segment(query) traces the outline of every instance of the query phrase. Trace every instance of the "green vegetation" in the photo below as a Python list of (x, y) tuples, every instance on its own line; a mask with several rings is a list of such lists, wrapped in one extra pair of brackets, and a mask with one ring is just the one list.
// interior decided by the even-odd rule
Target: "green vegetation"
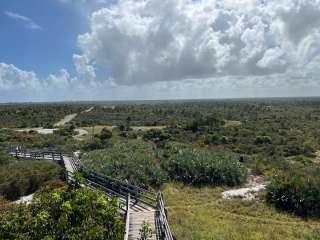
[(157, 150), (153, 144), (138, 140), (128, 140), (124, 142), (116, 142), (113, 146), (103, 150), (98, 150), (87, 153), (81, 159), (82, 163), (87, 167), (103, 173), (109, 176), (123, 180), (127, 180), (131, 183), (145, 187), (160, 187), (166, 180), (180, 181), (188, 184), (199, 185), (238, 185), (243, 181), (246, 174), (245, 169), (239, 161), (239, 158), (234, 154), (229, 154), (222, 152), (217, 153), (207, 150), (201, 150), (175, 147), (164, 150), (166, 151)]
[(164, 190), (165, 201), (168, 208), (168, 214), (170, 226), (175, 234), (176, 239), (183, 240), (276, 240), (315, 240), (319, 238), (320, 221), (310, 219), (307, 221), (298, 217), (280, 212), (266, 204), (263, 200), (251, 201), (244, 201), (240, 199), (225, 200), (221, 198), (221, 192), (227, 189), (206, 187), (198, 188), (199, 187), (184, 186), (180, 184), (167, 184)]
[[(309, 239), (316, 239), (320, 228), (319, 221), (308, 217), (318, 217), (320, 209), (318, 202), (320, 181), (316, 172), (320, 165), (320, 98), (296, 98), (294, 99), (260, 99), (185, 101), (164, 101), (125, 103), (90, 103), (94, 108), (91, 112), (82, 111), (88, 108), (88, 104), (26, 105), (8, 105), (0, 106), (0, 111), (6, 118), (0, 121), (0, 127), (19, 127), (46, 126), (58, 121), (66, 114), (78, 113), (77, 117), (66, 126), (50, 135), (41, 135), (34, 132), (16, 132), (12, 129), (0, 129), (0, 146), (20, 145), (31, 148), (52, 148), (71, 151), (80, 149), (84, 151), (81, 161), (88, 167), (110, 176), (124, 180), (145, 187), (164, 187), (168, 197), (169, 217), (177, 239)], [(220, 195), (222, 191), (243, 183), (247, 174), (256, 175), (271, 183), (266, 192), (260, 193), (260, 197), (257, 201), (223, 200)], [(81, 138), (82, 141), (75, 139), (73, 129), (81, 127), (93, 135)], [(7, 160), (0, 159), (0, 169), (7, 164)], [(304, 216), (303, 220), (295, 215)], [(35, 114), (44, 111), (48, 113)]]
[(139, 141), (126, 141), (124, 142), (117, 143), (113, 146), (103, 150), (98, 150), (87, 153), (81, 159), (82, 163), (87, 167), (115, 178), (126, 180), (131, 183), (145, 187), (152, 186), (160, 186), (166, 179), (166, 173), (161, 169), (159, 160), (157, 158), (152, 144)]
[(152, 237), (152, 229), (149, 223), (148, 223), (144, 221), (141, 228), (139, 230), (139, 236), (137, 240), (147, 240)]
[(42, 186), (44, 186), (47, 182), (57, 180), (63, 176), (62, 168), (57, 164), (46, 161), (24, 160), (17, 160), (8, 154), (0, 153), (0, 195), (4, 196), (7, 200), (15, 200), (22, 196), (30, 194), (36, 191)]
[(292, 170), (285, 172), (281, 173), (274, 178), (271, 183), (268, 187), (267, 192), (267, 201), (272, 204), (274, 204), (277, 208), (291, 212), (292, 212), (301, 216), (313, 216), (320, 217), (320, 183), (319, 168), (314, 169), (310, 169), (303, 171), (300, 169)]
[(117, 214), (118, 204), (115, 199), (109, 200), (103, 193), (96, 191), (83, 189), (56, 190), (42, 193), (29, 205), (12, 206), (12, 207), (3, 211), (0, 220), (0, 239), (19, 239), (23, 240), (42, 239), (54, 240), (69, 239), (115, 240), (123, 239), (124, 232), (124, 227), (122, 219)]
[(87, 105), (71, 104), (15, 104), (9, 104), (5, 105), (0, 105), (0, 128), (16, 128), (37, 127), (52, 128), (53, 124), (57, 122), (65, 116), (65, 115), (85, 110), (88, 106)]
[(69, 134), (67, 130), (62, 129), (53, 134), (39, 134), (34, 131), (20, 132), (15, 131), (7, 129), (0, 129), (0, 146), (6, 146), (10, 147), (19, 145), (25, 148), (33, 148), (33, 149), (37, 148), (41, 149), (46, 148), (51, 148), (70, 151), (70, 150), (79, 148), (80, 142), (72, 138), (72, 134)]
[(180, 181), (184, 183), (196, 185), (209, 185), (213, 186), (226, 185), (232, 186), (240, 184), (245, 179), (246, 171), (243, 165), (239, 162), (239, 158), (234, 154), (229, 154), (222, 152), (214, 152), (207, 150), (189, 149), (179, 149), (166, 160), (162, 164), (164, 169), (168, 172), (171, 180), (176, 181)]

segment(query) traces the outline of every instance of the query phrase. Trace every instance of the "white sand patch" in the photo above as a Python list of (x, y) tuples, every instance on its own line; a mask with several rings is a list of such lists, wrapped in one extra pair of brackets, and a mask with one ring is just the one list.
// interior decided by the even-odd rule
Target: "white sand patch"
[(34, 131), (40, 134), (45, 134), (43, 135), (49, 134), (53, 134), (54, 131), (58, 129), (54, 128), (54, 129), (41, 128), (25, 128), (16, 130), (18, 132), (25, 132)]
[(241, 198), (244, 200), (254, 200), (258, 192), (265, 189), (268, 183), (263, 181), (263, 179), (261, 177), (257, 176), (249, 176), (247, 186), (243, 188), (235, 189), (222, 192), (222, 198), (226, 199), (237, 198)]
[(29, 194), (31, 195), (23, 196), (19, 199), (16, 201), (15, 202), (15, 203), (20, 204), (30, 204), (33, 199), (34, 194)]
[(82, 113), (87, 113), (91, 112), (94, 108), (95, 107), (90, 107), (90, 108), (83, 111)]

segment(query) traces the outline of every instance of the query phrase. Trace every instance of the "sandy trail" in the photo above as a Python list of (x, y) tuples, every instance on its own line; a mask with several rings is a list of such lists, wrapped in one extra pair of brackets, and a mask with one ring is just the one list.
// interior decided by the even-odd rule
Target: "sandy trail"
[[(78, 114), (76, 113), (67, 115), (62, 119), (58, 122), (53, 125), (56, 127), (62, 127), (66, 124), (74, 119)], [(91, 112), (94, 108), (93, 106), (83, 111), (82, 113), (87, 113)]]
[(256, 196), (257, 192), (258, 192), (265, 189), (268, 183), (263, 180), (262, 177), (258, 176), (249, 176), (248, 181), (248, 183), (246, 187), (237, 189), (234, 189), (222, 192), (222, 198), (226, 199), (230, 199), (235, 197), (240, 198), (244, 200), (254, 200)]
[(73, 113), (75, 114), (71, 114), (67, 115), (62, 119), (58, 122), (53, 125), (56, 127), (61, 127), (63, 126), (74, 119), (77, 115), (77, 113)]
[(91, 112), (94, 108), (93, 106), (91, 107), (90, 108), (83, 111), (82, 113), (87, 113)]
[(73, 137), (78, 140), (83, 140), (82, 137), (88, 135), (89, 134), (88, 131), (87, 131), (83, 129), (77, 128), (79, 129), (75, 129), (75, 132), (79, 133)]

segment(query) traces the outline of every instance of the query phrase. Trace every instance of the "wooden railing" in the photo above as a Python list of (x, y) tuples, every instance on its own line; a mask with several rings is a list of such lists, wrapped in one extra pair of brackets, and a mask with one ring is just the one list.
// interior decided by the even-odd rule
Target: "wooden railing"
[(29, 150), (18, 146), (16, 147), (0, 147), (0, 151), (5, 151), (11, 154), (16, 157), (24, 158), (28, 159), (49, 160), (58, 161), (58, 162), (63, 160), (63, 156), (71, 156), (72, 154), (65, 152), (58, 151), (49, 149), (43, 150), (39, 150), (35, 149)]
[(129, 234), (130, 218), (130, 201), (131, 203), (130, 192), (127, 196), (126, 203), (126, 213), (125, 217), (126, 215), (125, 222), (125, 233), (124, 240), (128, 240)]
[(102, 186), (111, 193), (116, 195), (119, 197), (126, 198), (129, 193), (132, 199), (138, 201), (154, 208), (156, 208), (156, 192), (139, 187), (117, 179), (115, 179), (105, 175), (97, 173), (89, 169), (82, 166), (80, 170), (84, 177), (94, 183)]
[(157, 229), (159, 237), (159, 239), (164, 240), (172, 240), (174, 239), (171, 231), (169, 225), (167, 218), (167, 213), (163, 199), (163, 195), (160, 191), (157, 196), (157, 216), (158, 220)]

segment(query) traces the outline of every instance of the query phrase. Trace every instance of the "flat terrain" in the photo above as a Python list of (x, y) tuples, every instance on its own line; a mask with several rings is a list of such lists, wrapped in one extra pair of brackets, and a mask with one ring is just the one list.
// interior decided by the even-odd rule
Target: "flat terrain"
[(277, 211), (273, 208), (268, 206), (262, 201), (243, 201), (239, 199), (225, 200), (221, 198), (221, 192), (227, 189), (219, 188), (207, 188), (186, 187), (176, 184), (168, 184), (165, 188), (164, 192), (168, 209), (168, 213), (170, 225), (177, 239), (182, 240), (272, 240), (282, 240), (305, 239), (315, 231), (320, 229), (320, 222), (315, 220), (306, 220), (283, 213)]

